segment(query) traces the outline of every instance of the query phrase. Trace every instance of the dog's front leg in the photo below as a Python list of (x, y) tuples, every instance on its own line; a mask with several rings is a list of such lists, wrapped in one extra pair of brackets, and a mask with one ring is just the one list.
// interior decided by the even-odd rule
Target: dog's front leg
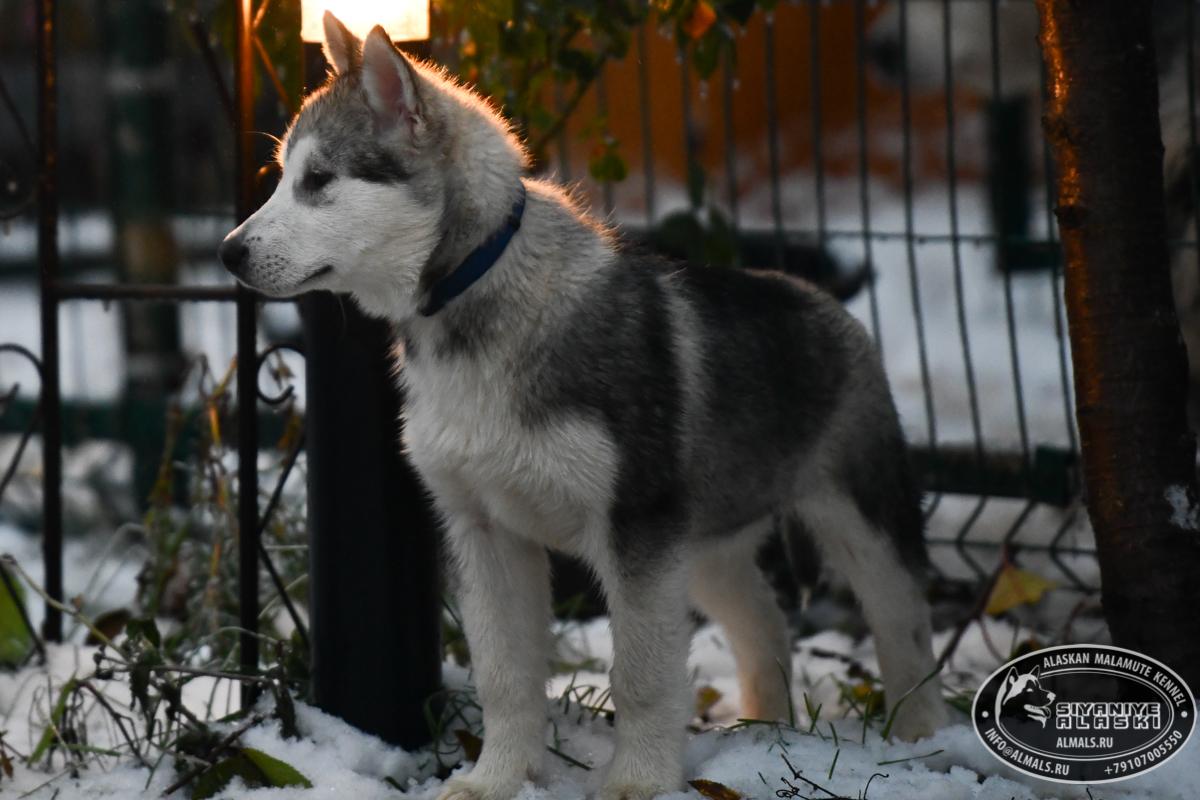
[(477, 763), (468, 775), (448, 781), (438, 800), (508, 800), (541, 771), (547, 715), (546, 683), (548, 679), (550, 594), (548, 556), (543, 548), (497, 527), (465, 520), (452, 520), (447, 531), (458, 579), (457, 594), (472, 661), (473, 676), (483, 711), (483, 750)]
[(616, 751), (598, 800), (644, 800), (681, 789), (685, 728), (693, 709), (687, 675), (687, 655), (692, 631), (688, 614), (686, 560), (666, 555), (651, 564), (615, 564), (600, 571), (610, 610), (615, 657), (611, 672), (612, 694), (616, 710)]

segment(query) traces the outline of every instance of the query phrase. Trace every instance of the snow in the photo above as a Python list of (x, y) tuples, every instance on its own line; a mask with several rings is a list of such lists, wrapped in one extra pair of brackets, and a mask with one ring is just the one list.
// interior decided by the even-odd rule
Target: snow
[(1165, 498), (1172, 508), (1171, 523), (1181, 529), (1191, 531), (1200, 531), (1200, 509), (1190, 502), (1186, 487), (1179, 485), (1172, 485), (1167, 487), (1164, 493)]
[[(713, 686), (725, 695), (712, 712), (713, 720), (690, 735), (685, 758), (686, 779), (716, 781), (747, 796), (830, 796), (804, 783), (792, 771), (840, 796), (857, 797), (869, 786), (866, 796), (899, 800), (929, 798), (936, 800), (1078, 798), (1086, 796), (1083, 788), (1048, 783), (1014, 772), (989, 754), (962, 718), (929, 738), (915, 743), (883, 742), (875, 725), (867, 729), (836, 702), (836, 683), (846, 680), (850, 661), (876, 669), (871, 641), (854, 642), (843, 634), (827, 631), (796, 643), (796, 698), (806, 692), (813, 704), (824, 705), (816, 727), (800, 707), (796, 727), (755, 725), (734, 729), (737, 691), (727, 643), (718, 629), (704, 626), (695, 636), (691, 662), (697, 686)], [(297, 705), (298, 739), (284, 739), (277, 722), (269, 721), (246, 732), (239, 741), (294, 766), (314, 784), (314, 788), (248, 789), (236, 783), (218, 796), (242, 800), (308, 800), (315, 797), (400, 798), (434, 800), (443, 782), (435, 776), (437, 761), (428, 750), (409, 752), (389, 746), (308, 705)], [(603, 672), (556, 676), (547, 695), (553, 699), (547, 742), (593, 769), (585, 770), (547, 753), (546, 774), (537, 786), (528, 783), (516, 800), (582, 800), (596, 791), (613, 750), (613, 727), (561, 698), (566, 686), (591, 684), (602, 690), (608, 684)], [(8, 743), (27, 753), (39, 729), (49, 695), (47, 675), (56, 687), (71, 674), (84, 675), (91, 669), (91, 649), (72, 645), (51, 646), (47, 668), (29, 667), (16, 674), (0, 675), (0, 720)], [(165, 765), (150, 776), (146, 770), (124, 763), (105, 769), (90, 767), (77, 778), (59, 771), (42, 772), (19, 766), (13, 780), (0, 786), (36, 798), (158, 798), (177, 776)], [(1200, 747), (1194, 739), (1175, 758), (1152, 772), (1092, 790), (1094, 797), (1109, 800), (1191, 800), (1200, 795)], [(606, 620), (559, 626), (562, 657), (585, 655), (607, 664), (612, 648)], [(978, 633), (967, 633), (951, 662), (950, 676), (973, 688), (996, 666)], [(184, 699), (196, 713), (207, 713), (211, 679), (202, 678), (192, 684)], [(444, 683), (451, 689), (470, 690), (470, 672), (449, 662), (444, 667)], [(93, 745), (116, 741), (98, 713), (88, 718)], [(1008, 623), (988, 620), (989, 636), (1001, 642), (1014, 634)], [(114, 703), (128, 702), (119, 685), (106, 684)], [(697, 800), (701, 795), (693, 790), (668, 795), (666, 800)], [(789, 795), (788, 783), (800, 791)]]

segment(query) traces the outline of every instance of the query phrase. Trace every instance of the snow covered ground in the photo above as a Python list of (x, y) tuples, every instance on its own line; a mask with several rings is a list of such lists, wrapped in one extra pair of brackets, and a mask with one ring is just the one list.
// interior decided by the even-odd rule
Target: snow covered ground
[[(820, 720), (814, 727), (801, 702), (795, 729), (758, 725), (735, 729), (737, 693), (728, 645), (717, 629), (706, 627), (696, 633), (691, 661), (696, 686), (716, 689), (721, 695), (705, 723), (688, 737), (686, 779), (716, 781), (748, 797), (867, 797), (894, 800), (995, 800), (1088, 797), (1085, 788), (1046, 783), (1015, 773), (988, 754), (962, 719), (926, 740), (913, 743), (887, 743), (839, 704), (837, 684), (850, 682), (850, 664), (876, 669), (870, 640), (855, 643), (840, 634), (824, 633), (796, 643), (794, 695), (821, 706)], [(390, 747), (311, 707), (298, 707), (299, 739), (283, 739), (277, 723), (268, 722), (245, 733), (239, 742), (290, 764), (314, 784), (314, 788), (249, 789), (235, 783), (218, 796), (246, 800), (307, 799), (317, 797), (434, 799), (442, 783), (435, 775), (436, 761), (428, 751), (407, 752)], [(551, 708), (547, 742), (587, 769), (547, 753), (547, 774), (538, 786), (526, 785), (518, 800), (582, 800), (595, 790), (614, 747), (611, 724), (563, 698), (569, 686), (606, 688), (603, 672), (558, 676), (550, 687)], [(0, 779), (0, 788), (24, 797), (68, 799), (158, 797), (177, 777), (167, 765), (152, 774), (126, 763), (106, 770), (91, 767), (75, 778), (63, 770), (36, 771), (20, 766), (11, 780)], [(0, 675), (0, 725), (6, 730), (5, 741), (27, 754), (45, 716), (50, 685), (91, 670), (90, 652), (72, 645), (52, 648), (48, 673), (31, 667), (15, 675)], [(1200, 744), (1195, 740), (1163, 767), (1126, 781), (1092, 788), (1090, 796), (1098, 800), (1190, 800), (1200, 795)], [(977, 628), (966, 634), (951, 664), (949, 684), (961, 681), (972, 688), (996, 666)], [(563, 632), (563, 657), (586, 655), (604, 665), (612, 651), (606, 621), (598, 620)], [(93, 746), (115, 743), (115, 732), (95, 713), (89, 731)], [(212, 686), (203, 680), (192, 684), (184, 700), (202, 713)], [(443, 671), (448, 688), (470, 688), (470, 672), (448, 663)], [(989, 637), (1002, 642), (1014, 634), (1008, 624), (989, 621)], [(668, 800), (699, 799), (697, 790), (670, 795)], [(114, 704), (127, 702), (119, 687), (111, 687)]]

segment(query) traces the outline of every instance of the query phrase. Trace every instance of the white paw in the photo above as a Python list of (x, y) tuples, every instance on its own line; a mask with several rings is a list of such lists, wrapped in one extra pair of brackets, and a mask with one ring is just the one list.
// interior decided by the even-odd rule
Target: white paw
[(451, 778), (447, 780), (438, 796), (437, 800), (511, 800), (522, 788), (524, 781), (519, 779), (496, 781), (492, 780), (484, 781), (473, 779), (472, 774), (464, 776)]
[(650, 800), (661, 795), (679, 791), (681, 786), (654, 782), (646, 783), (624, 782), (609, 782), (598, 792), (596, 800)]
[(891, 737), (903, 741), (912, 741), (928, 737), (948, 723), (948, 716), (945, 704), (940, 698), (932, 701), (917, 703), (915, 696), (900, 706), (890, 733)]

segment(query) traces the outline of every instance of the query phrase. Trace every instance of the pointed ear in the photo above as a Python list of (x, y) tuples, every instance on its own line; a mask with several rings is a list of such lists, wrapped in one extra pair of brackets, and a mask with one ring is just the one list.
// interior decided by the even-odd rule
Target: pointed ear
[(363, 85), (367, 101), (377, 118), (387, 127), (404, 121), (411, 131), (423, 123), (424, 109), (418, 85), (420, 79), (407, 57), (396, 48), (381, 26), (376, 26), (368, 35), (363, 46)]
[(362, 42), (328, 10), (323, 15), (325, 39), (323, 48), (326, 59), (333, 66), (336, 73), (341, 74), (356, 70), (361, 66), (362, 56)]

